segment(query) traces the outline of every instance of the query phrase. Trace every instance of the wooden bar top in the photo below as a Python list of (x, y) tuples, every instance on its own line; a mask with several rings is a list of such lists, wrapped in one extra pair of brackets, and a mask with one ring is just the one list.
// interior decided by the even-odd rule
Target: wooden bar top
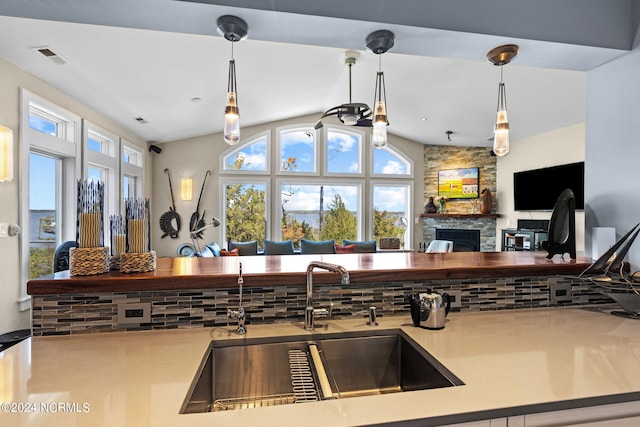
[[(156, 271), (126, 274), (116, 271), (90, 276), (69, 276), (69, 270), (31, 280), (27, 283), (27, 291), (31, 295), (141, 291), (220, 288), (237, 286), (239, 263), (242, 263), (244, 286), (302, 285), (306, 283), (306, 268), (310, 261), (321, 261), (342, 265), (349, 271), (351, 283), (369, 283), (440, 279), (464, 279), (502, 277), (517, 277), (578, 274), (591, 264), (591, 258), (579, 257), (575, 260), (555, 256), (550, 260), (545, 258), (545, 252), (467, 252), (433, 253), (398, 252), (362, 254), (306, 255), (287, 255), (193, 258), (158, 258)], [(335, 273), (314, 269), (313, 283), (335, 283), (340, 281)]]

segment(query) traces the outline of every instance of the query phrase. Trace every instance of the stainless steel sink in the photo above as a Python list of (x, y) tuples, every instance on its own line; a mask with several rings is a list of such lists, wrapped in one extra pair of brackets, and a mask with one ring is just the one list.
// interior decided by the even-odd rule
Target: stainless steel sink
[(211, 342), (182, 406), (181, 413), (207, 412), (371, 395), (464, 385), (465, 384), (400, 329), (361, 332), (310, 334), (297, 336), (235, 340), (217, 340)]

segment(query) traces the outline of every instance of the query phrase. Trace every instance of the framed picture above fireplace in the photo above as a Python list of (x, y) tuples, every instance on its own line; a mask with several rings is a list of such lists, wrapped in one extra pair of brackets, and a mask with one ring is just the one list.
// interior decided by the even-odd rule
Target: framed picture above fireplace
[(438, 170), (438, 195), (441, 197), (446, 197), (450, 199), (473, 199), (479, 197), (479, 167), (473, 167), (471, 168), (465, 168), (442, 170)]

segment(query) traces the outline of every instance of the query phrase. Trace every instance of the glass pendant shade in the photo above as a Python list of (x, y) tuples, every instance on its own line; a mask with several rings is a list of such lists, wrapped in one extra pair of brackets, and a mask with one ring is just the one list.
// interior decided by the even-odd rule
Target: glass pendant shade
[(232, 145), (237, 144), (240, 140), (239, 111), (237, 103), (236, 77), (235, 68), (235, 60), (231, 59), (229, 65), (229, 75), (227, 97), (227, 103), (225, 108), (224, 133), (224, 139), (227, 144)]
[(510, 149), (509, 138), (509, 125), (507, 116), (506, 97), (504, 83), (500, 82), (499, 87), (498, 102), (496, 123), (494, 129), (493, 152), (498, 156), (502, 156), (507, 155)]
[(376, 81), (375, 97), (372, 123), (373, 127), (372, 139), (372, 143), (375, 148), (384, 148), (387, 144), (387, 128), (388, 124), (386, 106), (386, 92), (384, 82), (384, 73), (379, 71), (377, 74)]
[(374, 112), (372, 142), (375, 148), (384, 148), (387, 144), (387, 130), (386, 111), (386, 107), (384, 102), (376, 102)]

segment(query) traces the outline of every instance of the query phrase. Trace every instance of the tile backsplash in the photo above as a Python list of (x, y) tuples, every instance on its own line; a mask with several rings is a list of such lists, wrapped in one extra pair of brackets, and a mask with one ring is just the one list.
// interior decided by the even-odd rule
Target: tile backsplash
[[(32, 332), (34, 336), (121, 331), (219, 326), (234, 324), (233, 320), (227, 318), (227, 308), (237, 308), (239, 300), (238, 288), (229, 288), (101, 293), (59, 294), (32, 297)], [(540, 276), (485, 279), (404, 281), (343, 285), (317, 285), (314, 290), (314, 307), (332, 307), (332, 318), (366, 317), (367, 307), (376, 306), (379, 316), (410, 315), (406, 295), (430, 290), (449, 293), (455, 300), (452, 304), (452, 311), (478, 311), (611, 303), (608, 298), (591, 290), (580, 281), (557, 276)], [(243, 305), (247, 313), (247, 324), (303, 321), (306, 302), (306, 286), (244, 286)], [(144, 323), (118, 322), (118, 308), (124, 303), (136, 309), (147, 304), (150, 309), (150, 320)], [(563, 292), (553, 292), (558, 288)]]

